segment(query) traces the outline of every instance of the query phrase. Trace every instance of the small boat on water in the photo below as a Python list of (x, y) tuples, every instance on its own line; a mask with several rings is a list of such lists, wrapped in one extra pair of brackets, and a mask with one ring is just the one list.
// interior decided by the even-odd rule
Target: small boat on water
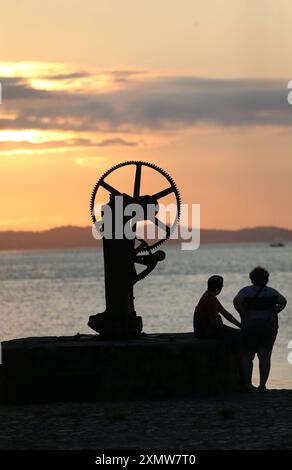
[(275, 243), (271, 243), (270, 246), (271, 247), (284, 247), (285, 245), (284, 243), (280, 242), (273, 242)]

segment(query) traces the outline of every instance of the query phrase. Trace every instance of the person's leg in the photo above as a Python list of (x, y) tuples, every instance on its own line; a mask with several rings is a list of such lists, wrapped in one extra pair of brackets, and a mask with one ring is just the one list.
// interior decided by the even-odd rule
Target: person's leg
[(245, 328), (241, 330), (241, 353), (242, 363), (244, 378), (245, 388), (251, 390), (253, 387), (252, 382), (253, 364), (253, 360), (255, 356), (256, 352), (257, 343), (256, 336), (255, 332), (253, 328)]
[(260, 382), (259, 389), (264, 390), (266, 389), (266, 383), (268, 379), (270, 371), (271, 365), (271, 358), (272, 350), (271, 348), (263, 347), (263, 346), (259, 348), (258, 354), (259, 362)]
[(244, 383), (246, 388), (251, 389), (252, 387), (252, 380), (253, 364), (253, 360), (255, 355), (254, 351), (244, 349), (241, 356), (242, 360), (243, 373), (244, 377)]
[(271, 365), (271, 358), (273, 347), (277, 334), (277, 330), (268, 328), (264, 328), (266, 329), (262, 329), (259, 335), (260, 338), (257, 350), (257, 354), (259, 359), (259, 363), (260, 381), (259, 390), (266, 390), (266, 383), (268, 379), (270, 371)]

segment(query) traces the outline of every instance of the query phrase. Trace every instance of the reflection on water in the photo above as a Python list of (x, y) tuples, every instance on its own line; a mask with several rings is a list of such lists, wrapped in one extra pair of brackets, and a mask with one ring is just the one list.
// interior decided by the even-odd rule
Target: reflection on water
[[(282, 248), (272, 248), (265, 244), (247, 244), (243, 245), (205, 245), (195, 252), (182, 251), (178, 247), (167, 247), (167, 259), (149, 276), (135, 287), (135, 302), (137, 313), (143, 317), (145, 332), (174, 332), (191, 331), (193, 309), (205, 287), (207, 277), (212, 274), (222, 274), (225, 280), (224, 289), (220, 296), (221, 302), (233, 313), (232, 300), (239, 288), (248, 283), (248, 272), (257, 264), (263, 265), (272, 272), (270, 285), (280, 290), (288, 298), (288, 307), (280, 315), (280, 329), (273, 355), (273, 365), (269, 384), (278, 388), (292, 388), (292, 365), (287, 364), (288, 343), (292, 336), (292, 322), (290, 318), (290, 306), (292, 302), (291, 282), (292, 278), (292, 245), (289, 244)], [(83, 249), (81, 250), (55, 250), (0, 253), (0, 322), (1, 340), (36, 335), (72, 335), (78, 332), (91, 333), (87, 325), (88, 316), (104, 310), (103, 264), (102, 251), (98, 249)]]

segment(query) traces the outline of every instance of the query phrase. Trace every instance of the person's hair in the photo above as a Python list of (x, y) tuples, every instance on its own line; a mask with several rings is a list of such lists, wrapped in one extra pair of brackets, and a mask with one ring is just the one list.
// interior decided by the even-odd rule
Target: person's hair
[(268, 283), (269, 279), (269, 272), (265, 269), (259, 266), (258, 266), (251, 271), (249, 275), (251, 282), (255, 285), (261, 286), (265, 286)]
[(223, 277), (218, 275), (212, 275), (208, 280), (208, 290), (215, 290), (222, 287), (223, 283)]

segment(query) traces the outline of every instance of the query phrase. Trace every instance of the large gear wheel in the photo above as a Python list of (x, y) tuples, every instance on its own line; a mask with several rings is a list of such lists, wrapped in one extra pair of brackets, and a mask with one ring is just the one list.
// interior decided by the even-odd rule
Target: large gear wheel
[(154, 164), (148, 162), (138, 161), (126, 161), (112, 167), (103, 174), (97, 182), (92, 192), (90, 203), (90, 211), (92, 220), (95, 225), (96, 217), (94, 210), (96, 196), (99, 189), (102, 188), (108, 191), (112, 195), (120, 195), (124, 194), (107, 182), (106, 179), (109, 175), (123, 167), (128, 166), (136, 166), (135, 175), (134, 186), (132, 195), (126, 195), (136, 201), (144, 195), (140, 195), (142, 173), (143, 167), (147, 167), (161, 174), (167, 181), (168, 185), (149, 197), (158, 201), (164, 197), (172, 194), (175, 198), (176, 204), (176, 216), (170, 225), (156, 217), (152, 221), (158, 228), (165, 232), (164, 236), (158, 240), (153, 241), (152, 245), (147, 239), (148, 250), (145, 249), (145, 240), (141, 241), (139, 246), (136, 249), (136, 254), (154, 249), (166, 241), (174, 230), (179, 221), (180, 215), (181, 200), (179, 191), (173, 179), (165, 170)]

